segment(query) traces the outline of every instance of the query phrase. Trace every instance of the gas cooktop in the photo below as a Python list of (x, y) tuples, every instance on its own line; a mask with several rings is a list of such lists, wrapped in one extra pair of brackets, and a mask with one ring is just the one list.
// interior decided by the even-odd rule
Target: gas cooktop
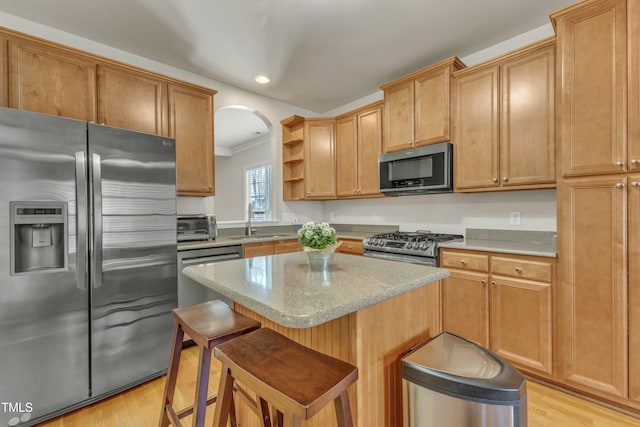
[(464, 239), (463, 235), (434, 233), (424, 231), (408, 232), (399, 232), (377, 234), (363, 240), (364, 255), (367, 256), (433, 265), (437, 265), (438, 247), (438, 243), (453, 241), (460, 241)]

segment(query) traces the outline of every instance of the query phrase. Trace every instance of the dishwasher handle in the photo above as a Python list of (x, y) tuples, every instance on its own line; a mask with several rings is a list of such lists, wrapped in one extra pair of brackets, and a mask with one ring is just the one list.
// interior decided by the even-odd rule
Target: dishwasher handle
[(212, 262), (216, 262), (235, 259), (239, 259), (241, 258), (239, 254), (230, 254), (226, 255), (218, 255), (188, 259), (182, 259), (182, 265), (185, 266), (208, 263)]

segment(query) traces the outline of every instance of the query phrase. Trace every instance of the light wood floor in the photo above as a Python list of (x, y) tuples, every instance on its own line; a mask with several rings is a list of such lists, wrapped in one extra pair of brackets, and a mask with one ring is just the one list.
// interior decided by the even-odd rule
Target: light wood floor
[[(164, 384), (164, 376), (100, 402), (41, 424), (44, 427), (156, 427), (158, 422)], [(601, 406), (534, 382), (528, 381), (528, 413), (529, 427), (640, 427), (640, 419), (633, 418)], [(195, 387), (195, 373), (197, 369), (197, 348), (193, 347), (183, 351), (180, 369), (178, 386), (176, 392), (176, 406), (180, 409), (193, 401), (193, 391)], [(210, 380), (210, 393), (214, 393), (218, 380), (218, 370), (215, 365)], [(213, 410), (208, 410), (206, 425), (212, 425)], [(184, 425), (190, 425), (192, 419), (188, 417), (183, 420)]]

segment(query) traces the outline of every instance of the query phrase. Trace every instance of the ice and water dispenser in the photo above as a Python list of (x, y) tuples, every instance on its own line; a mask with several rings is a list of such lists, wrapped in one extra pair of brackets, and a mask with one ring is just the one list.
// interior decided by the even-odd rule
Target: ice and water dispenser
[(10, 202), (11, 252), (11, 275), (18, 275), (27, 273), (60, 271), (66, 269), (68, 261), (67, 256), (67, 234), (68, 230), (67, 217), (67, 204), (60, 202)]

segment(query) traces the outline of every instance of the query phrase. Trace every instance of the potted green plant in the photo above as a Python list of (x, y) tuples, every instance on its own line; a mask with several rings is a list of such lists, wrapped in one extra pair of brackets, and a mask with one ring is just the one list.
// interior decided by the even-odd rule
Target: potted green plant
[(298, 239), (307, 256), (310, 270), (318, 271), (327, 270), (331, 264), (335, 250), (340, 246), (341, 242), (337, 241), (336, 230), (327, 223), (321, 223), (317, 224), (313, 222), (306, 222), (298, 231)]

